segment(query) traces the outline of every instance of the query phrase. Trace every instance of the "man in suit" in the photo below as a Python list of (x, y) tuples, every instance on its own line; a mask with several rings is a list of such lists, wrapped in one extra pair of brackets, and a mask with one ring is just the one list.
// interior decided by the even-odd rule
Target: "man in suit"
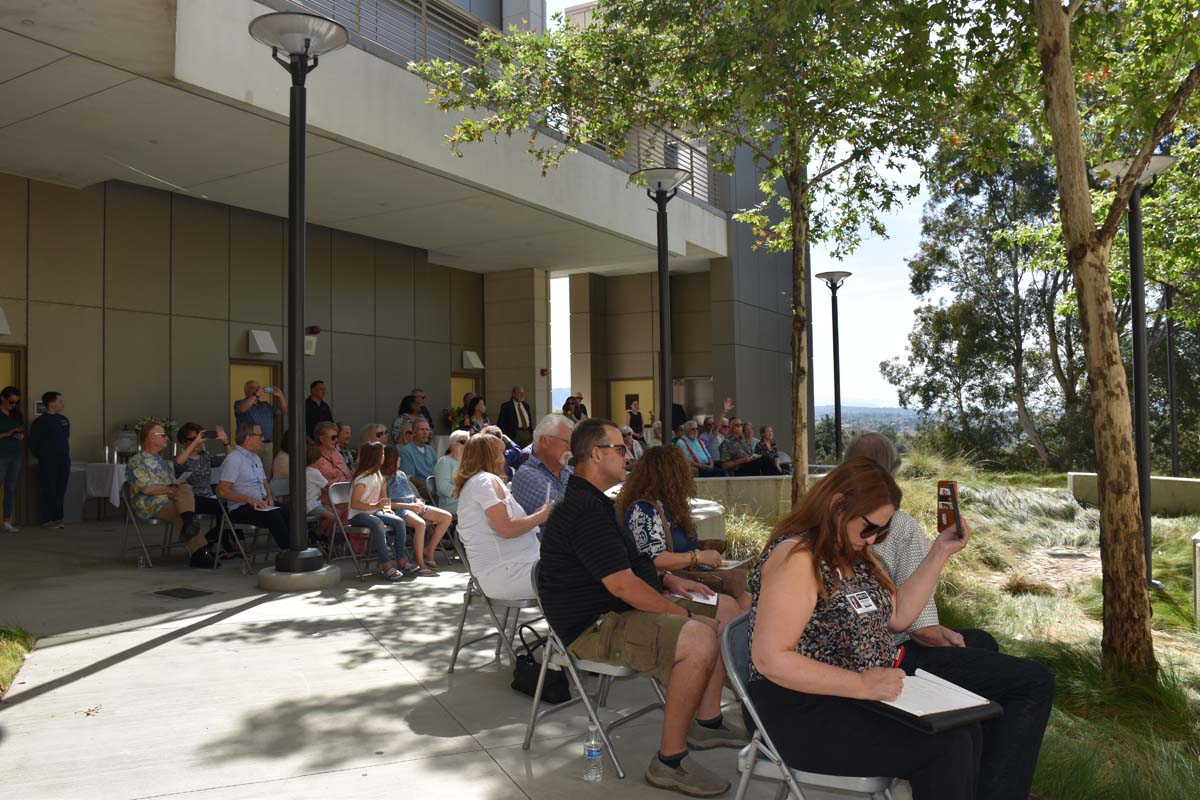
[(501, 405), (497, 424), (505, 435), (522, 447), (529, 445), (532, 441), (532, 418), (530, 406), (525, 400), (525, 390), (520, 386), (513, 386), (510, 400)]

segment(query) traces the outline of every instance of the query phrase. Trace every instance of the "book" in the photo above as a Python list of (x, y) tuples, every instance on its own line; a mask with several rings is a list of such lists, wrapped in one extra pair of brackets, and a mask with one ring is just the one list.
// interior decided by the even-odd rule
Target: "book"
[(900, 695), (895, 700), (870, 702), (870, 707), (876, 711), (927, 733), (935, 733), (963, 725), (995, 718), (1003, 715), (1003, 710), (998, 704), (924, 670), (918, 669), (914, 675), (905, 677)]

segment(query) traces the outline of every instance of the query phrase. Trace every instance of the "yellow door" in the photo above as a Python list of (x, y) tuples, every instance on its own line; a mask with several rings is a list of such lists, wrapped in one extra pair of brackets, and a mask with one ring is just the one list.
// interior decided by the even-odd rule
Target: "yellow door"
[(626, 412), (630, 410), (633, 402), (638, 401), (644, 424), (648, 432), (651, 425), (651, 417), (655, 404), (653, 379), (611, 380), (609, 387), (610, 393), (609, 404), (611, 420), (620, 426), (626, 425), (628, 417)]
[[(0, 389), (10, 386), (21, 387), (21, 377), (18, 373), (19, 367), (18, 354), (10, 350), (0, 350)], [(15, 493), (18, 506), (14, 509), (14, 517), (18, 517), (21, 511), (20, 506), (20, 487)], [(29, 407), (28, 400), (23, 393), (21, 406)], [(0, 484), (0, 502), (2, 502), (4, 489)], [(25, 472), (24, 467), (21, 471), (21, 478)]]
[(244, 387), (247, 381), (253, 380), (264, 386), (269, 386), (276, 383), (273, 365), (240, 362), (230, 363), (230, 401), (228, 407), (230, 415), (228, 431), (231, 439), (236, 428), (236, 422), (233, 411), (233, 404), (244, 399), (245, 395)]
[(461, 405), (463, 396), (468, 392), (473, 392), (478, 394), (480, 390), (478, 378), (472, 376), (454, 375), (451, 377), (450, 398), (450, 403), (452, 407), (456, 408)]

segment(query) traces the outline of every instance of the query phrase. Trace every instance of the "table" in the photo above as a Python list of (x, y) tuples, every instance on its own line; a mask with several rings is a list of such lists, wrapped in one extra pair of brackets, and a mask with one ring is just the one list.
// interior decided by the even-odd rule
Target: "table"
[(103, 498), (107, 497), (112, 506), (120, 508), (121, 502), (121, 491), (125, 477), (126, 465), (97, 462), (90, 462), (83, 465), (86, 470), (86, 498)]

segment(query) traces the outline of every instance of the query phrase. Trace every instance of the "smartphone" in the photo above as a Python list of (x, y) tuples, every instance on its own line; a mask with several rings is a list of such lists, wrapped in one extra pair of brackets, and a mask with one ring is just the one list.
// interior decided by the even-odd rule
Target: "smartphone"
[(202, 432), (201, 438), (206, 440), (217, 439), (217, 432), (214, 430), (206, 430)]
[(268, 395), (273, 394), (274, 390), (273, 387), (268, 386), (262, 388), (263, 393)]
[(937, 525), (939, 533), (952, 526), (956, 526), (956, 533), (958, 538), (963, 538), (963, 533), (958, 498), (957, 482), (953, 481), (939, 481), (937, 485)]

